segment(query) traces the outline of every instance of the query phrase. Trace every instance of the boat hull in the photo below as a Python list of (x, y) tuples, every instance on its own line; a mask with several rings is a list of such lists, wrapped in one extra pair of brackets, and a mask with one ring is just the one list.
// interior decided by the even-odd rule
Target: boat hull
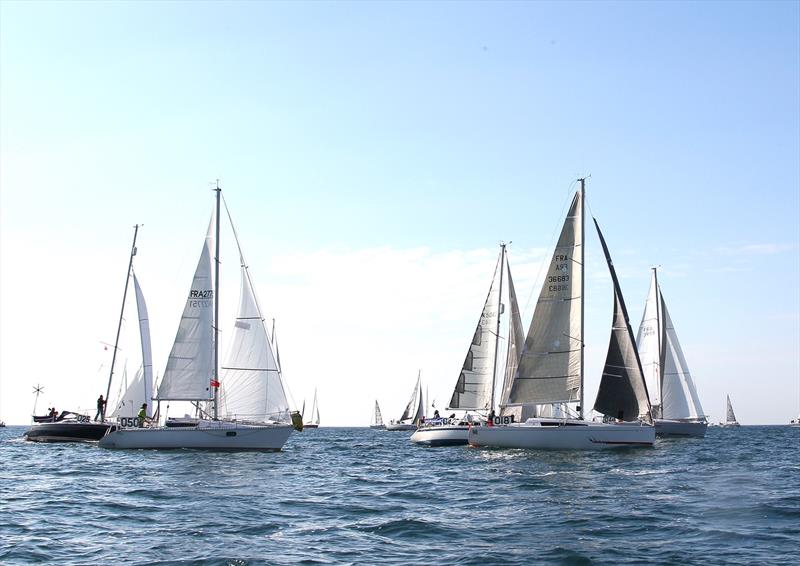
[(429, 446), (447, 446), (468, 445), (469, 425), (443, 425), (418, 428), (411, 437), (410, 440), (417, 444)]
[(724, 423), (720, 423), (719, 427), (728, 428), (732, 428), (741, 427), (740, 423), (736, 422), (728, 422)]
[(317, 424), (310, 424), (304, 423), (303, 425), (303, 429), (315, 429), (319, 428), (319, 425)]
[(558, 424), (549, 423), (546, 427), (538, 423), (501, 426), (484, 426), (470, 428), (468, 438), (470, 446), (556, 450), (595, 450), (634, 447), (653, 447), (655, 440), (655, 427), (651, 425), (624, 423), (599, 423), (580, 421), (563, 421)]
[(380, 430), (384, 430), (386, 429), (385, 425), (370, 425), (369, 429)]
[(687, 421), (660, 419), (655, 420), (656, 435), (663, 437), (704, 437), (708, 427), (708, 423), (699, 421)]
[(190, 428), (184, 427), (133, 428), (119, 429), (104, 436), (99, 442), (100, 447), (111, 449), (177, 449), (181, 448), (215, 450), (245, 450), (280, 451), (294, 428), (290, 425), (240, 425), (224, 423), (226, 424), (201, 426)]
[(117, 430), (117, 425), (110, 423), (84, 422), (51, 422), (49, 423), (40, 423), (32, 426), (22, 435), (26, 440), (36, 442), (96, 442), (103, 438), (109, 430)]
[(391, 423), (385, 425), (385, 430), (390, 431), (413, 431), (417, 429), (417, 425), (404, 423)]

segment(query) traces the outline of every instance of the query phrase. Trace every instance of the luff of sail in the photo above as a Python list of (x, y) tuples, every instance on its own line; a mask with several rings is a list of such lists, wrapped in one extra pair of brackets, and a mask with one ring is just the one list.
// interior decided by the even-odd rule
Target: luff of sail
[(620, 286), (606, 243), (596, 220), (595, 225), (611, 275), (614, 289), (614, 310), (611, 336), (606, 360), (594, 408), (598, 412), (622, 421), (651, 420), (649, 399), (641, 365)]
[(247, 267), (242, 259), (240, 302), (231, 340), (224, 364), (221, 368), (221, 389), (223, 413), (230, 418), (248, 419), (260, 421), (270, 420), (289, 422), (289, 408), (279, 371), (279, 367), (271, 345)]
[(540, 404), (576, 401), (580, 398), (582, 341), (581, 337), (582, 301), (581, 293), (583, 273), (580, 261), (582, 234), (582, 193), (578, 190), (570, 206), (542, 286), (517, 370), (508, 398), (508, 404), (536, 403)]
[(447, 409), (477, 409), (486, 410), (491, 409), (492, 391), (494, 380), (496, 349), (496, 329), (499, 315), (499, 296), (500, 292), (498, 278), (502, 268), (504, 252), (501, 251), (486, 300), (450, 401)]
[(176, 335), (158, 391), (158, 400), (211, 400), (214, 395), (211, 385), (214, 369), (214, 294), (212, 278), (212, 256), (214, 216), (211, 220)]

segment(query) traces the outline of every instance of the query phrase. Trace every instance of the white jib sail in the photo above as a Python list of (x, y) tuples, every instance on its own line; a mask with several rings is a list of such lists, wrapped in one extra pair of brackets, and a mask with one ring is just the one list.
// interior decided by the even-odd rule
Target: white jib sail
[(147, 416), (153, 416), (155, 409), (152, 399), (154, 389), (153, 388), (152, 354), (148, 313), (146, 303), (142, 291), (135, 273), (133, 274), (138, 316), (139, 321), (140, 337), (142, 353), (142, 369), (143, 377), (141, 387), (143, 399), (142, 403), (147, 403)]
[(223, 412), (227, 417), (262, 421), (269, 420), (286, 421), (290, 420), (288, 403), (277, 363), (251, 282), (247, 268), (243, 266), (241, 272), (242, 278), (239, 310), (234, 326), (233, 333), (225, 361), (221, 369), (222, 404)]
[(502, 267), (502, 251), (501, 256), (498, 260), (488, 294), (450, 401), (447, 409), (470, 409), (489, 410), (492, 397), (492, 387), (494, 380), (496, 348), (496, 336), (497, 322), (500, 315), (499, 308), (499, 278)]
[(703, 410), (683, 353), (673, 324), (661, 294), (661, 313), (665, 329), (665, 342), (662, 346), (664, 351), (662, 416), (666, 419), (696, 419), (704, 417)]
[(510, 306), (506, 365), (500, 402), (501, 406), (507, 405), (522, 350), (525, 340), (525, 336), (519, 307), (508, 260), (506, 260), (508, 294)]
[(651, 280), (651, 284), (637, 336), (637, 346), (651, 404), (656, 407), (661, 405), (661, 367), (662, 361), (659, 343), (663, 327), (659, 324), (658, 301), (658, 290), (656, 284), (656, 275), (654, 270)]
[(212, 258), (214, 218), (212, 214), (212, 219), (208, 230), (177, 332), (158, 391), (158, 399), (163, 400), (209, 400), (213, 398), (211, 384), (214, 368), (214, 292), (212, 277)]
[(729, 396), (726, 396), (727, 405), (726, 410), (726, 422), (731, 423), (736, 422), (736, 417), (733, 410), (731, 402)]
[(508, 400), (509, 404), (577, 402), (580, 398), (581, 364), (581, 334), (582, 300), (581, 294), (583, 270), (580, 260), (582, 236), (582, 196), (579, 190), (571, 203), (542, 286)]

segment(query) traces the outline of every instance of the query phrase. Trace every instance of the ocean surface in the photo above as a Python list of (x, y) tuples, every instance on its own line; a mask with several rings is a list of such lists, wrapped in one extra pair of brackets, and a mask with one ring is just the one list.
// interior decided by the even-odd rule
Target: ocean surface
[(774, 427), (710, 428), (706, 439), (659, 440), (655, 448), (596, 452), (544, 452), (457, 447), (428, 448), (411, 445), (408, 433), (330, 427), (293, 434), (281, 453), (214, 453), (191, 451), (108, 451), (87, 444), (36, 444), (20, 440), (25, 427), (0, 428), (0, 564), (439, 564), (800, 564), (800, 428)]

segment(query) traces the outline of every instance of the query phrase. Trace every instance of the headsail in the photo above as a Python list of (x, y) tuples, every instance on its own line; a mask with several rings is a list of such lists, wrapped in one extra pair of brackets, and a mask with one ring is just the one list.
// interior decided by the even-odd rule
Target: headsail
[(404, 411), (403, 414), (399, 420), (404, 421), (412, 418), (415, 413), (417, 402), (417, 396), (421, 391), (420, 381), (421, 377), (421, 371), (418, 375), (418, 380), (411, 398)]
[(663, 367), (662, 344), (664, 339), (663, 328), (660, 319), (659, 292), (656, 279), (656, 274), (654, 269), (650, 287), (638, 333), (636, 342), (651, 404), (659, 417), (661, 416), (661, 382)]
[(508, 344), (506, 360), (506, 366), (503, 383), (500, 404), (502, 406), (506, 405), (509, 399), (514, 379), (519, 363), (520, 357), (525, 341), (525, 336), (518, 302), (508, 260), (506, 258), (506, 264), (508, 283), (510, 308), (508, 336)]
[(578, 190), (568, 212), (540, 293), (519, 363), (517, 374), (511, 385), (508, 404), (569, 402), (579, 400), (581, 383), (582, 319), (582, 299), (581, 294), (583, 273), (581, 263), (583, 194)]
[(158, 392), (158, 399), (163, 400), (211, 400), (214, 396), (211, 386), (215, 362), (213, 358), (214, 348), (214, 289), (212, 279), (212, 256), (214, 216), (209, 227), (189, 292), (176, 336)]
[(288, 403), (279, 371), (279, 367), (273, 352), (261, 312), (246, 265), (242, 258), (240, 304), (225, 362), (221, 369), (222, 403), (225, 416), (243, 419), (289, 421)]
[(665, 340), (663, 344), (664, 356), (662, 395), (662, 410), (663, 418), (670, 419), (693, 419), (704, 418), (704, 414), (697, 392), (670, 316), (663, 297), (659, 289), (659, 294), (661, 298), (661, 311), (665, 330), (664, 334)]
[(647, 389), (627, 312), (615, 270), (605, 241), (596, 220), (595, 225), (612, 278), (614, 290), (614, 311), (611, 337), (607, 356), (595, 404), (594, 409), (610, 417), (625, 421), (633, 421), (639, 419), (651, 421), (650, 406)]
[(449, 404), (447, 409), (476, 409), (491, 410), (492, 392), (494, 381), (496, 350), (496, 330), (500, 314), (499, 310), (500, 280), (503, 267), (504, 249), (498, 259), (488, 294)]
[(374, 420), (373, 425), (378, 426), (383, 426), (384, 424), (380, 408), (377, 400), (375, 401), (374, 416)]

